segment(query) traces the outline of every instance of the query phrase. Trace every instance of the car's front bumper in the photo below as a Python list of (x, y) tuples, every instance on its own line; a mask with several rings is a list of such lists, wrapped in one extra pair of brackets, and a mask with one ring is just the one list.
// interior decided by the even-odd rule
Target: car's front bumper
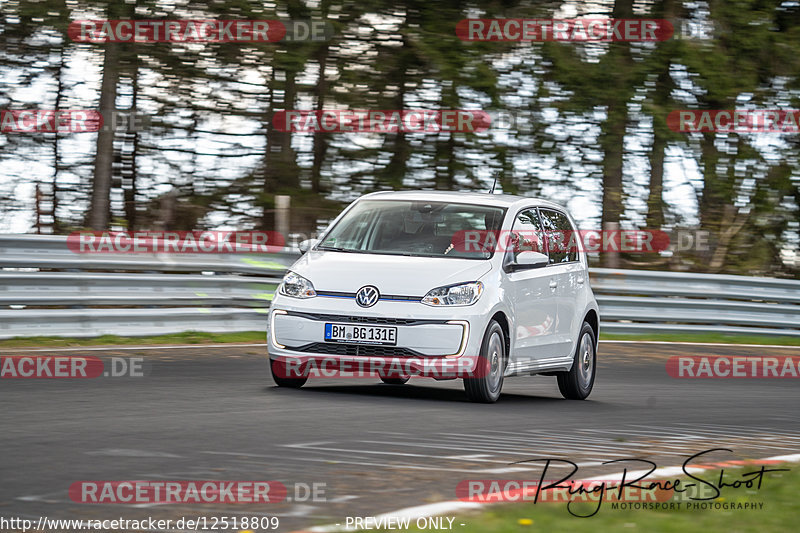
[[(479, 301), (475, 305), (463, 307), (433, 307), (412, 301), (380, 301), (372, 308), (361, 308), (351, 299), (319, 297), (306, 300), (298, 300), (277, 295), (270, 308), (268, 332), (268, 351), (271, 358), (299, 365), (321, 360), (367, 364), (385, 364), (388, 358), (413, 365), (415, 360), (425, 364), (435, 360), (442, 362), (442, 368), (458, 368), (459, 373), (471, 370), (476, 364), (484, 331), (491, 316), (488, 308)], [(397, 327), (397, 345), (393, 346), (326, 342), (324, 338), (325, 323)]]

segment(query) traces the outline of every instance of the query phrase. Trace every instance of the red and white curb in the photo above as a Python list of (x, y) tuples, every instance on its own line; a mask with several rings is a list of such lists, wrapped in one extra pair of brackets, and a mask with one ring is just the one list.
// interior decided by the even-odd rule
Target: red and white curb
[[(475, 510), (495, 504), (491, 503), (468, 502), (457, 500), (450, 500), (442, 502), (404, 508), (374, 516), (374, 523), (380, 523), (391, 518), (395, 520), (408, 518), (413, 521), (418, 519)], [(695, 465), (686, 468), (687, 473), (700, 473), (706, 470), (711, 470), (723, 468), (740, 468), (747, 465), (770, 465), (782, 463), (795, 463), (800, 462), (800, 454), (791, 454), (747, 461), (733, 460)], [(316, 526), (293, 533), (329, 533), (353, 531), (357, 532), (358, 528), (351, 528), (336, 524)], [(684, 475), (684, 470), (682, 466), (661, 467), (653, 471), (648, 479), (657, 479)], [(629, 478), (647, 473), (647, 470), (623, 472), (602, 476), (604, 480), (610, 481), (621, 480), (624, 475)], [(582, 482), (592, 481), (587, 479)]]

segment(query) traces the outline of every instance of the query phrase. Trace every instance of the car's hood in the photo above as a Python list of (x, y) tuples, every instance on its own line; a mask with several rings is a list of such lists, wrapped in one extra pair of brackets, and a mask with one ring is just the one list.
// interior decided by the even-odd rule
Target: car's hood
[(407, 296), (423, 296), (432, 289), (440, 286), (477, 280), (491, 269), (490, 261), (450, 258), (435, 258), (349, 253), (326, 251), (309, 251), (291, 267), (291, 270), (311, 281), (317, 291), (354, 292), (366, 285), (375, 285), (381, 294)]

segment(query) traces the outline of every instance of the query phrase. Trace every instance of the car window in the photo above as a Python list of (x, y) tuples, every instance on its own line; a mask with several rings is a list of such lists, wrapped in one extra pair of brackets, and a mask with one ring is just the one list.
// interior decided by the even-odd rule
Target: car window
[(573, 262), (578, 260), (577, 246), (575, 241), (576, 235), (572, 226), (567, 216), (563, 213), (546, 209), (540, 209), (541, 219), (547, 241), (550, 260), (550, 264)]
[(544, 244), (543, 233), (539, 218), (536, 209), (532, 208), (521, 211), (515, 219), (509, 237), (509, 241), (507, 247), (508, 260), (515, 260), (517, 255), (522, 251), (534, 251), (545, 254), (547, 253)]

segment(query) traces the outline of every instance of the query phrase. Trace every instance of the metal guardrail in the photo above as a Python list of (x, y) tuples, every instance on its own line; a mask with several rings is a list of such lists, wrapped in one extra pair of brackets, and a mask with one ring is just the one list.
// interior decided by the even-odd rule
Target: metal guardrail
[[(210, 332), (265, 331), (266, 311), (276, 287), (287, 267), (299, 256), (294, 252), (271, 254), (178, 254), (78, 254), (68, 250), (64, 236), (2, 235), (0, 245), (0, 338), (35, 336), (155, 335), (195, 330)], [(733, 276), (667, 272), (591, 269), (592, 286), (601, 308), (601, 332), (627, 334), (704, 332), (800, 336), (800, 281)]]
[(156, 335), (189, 331), (221, 332), (266, 330), (266, 312), (273, 294), (287, 267), (296, 260), (298, 253), (248, 254), (79, 254), (69, 250), (65, 236), (1, 235), (0, 240), (0, 310), (0, 338), (39, 336), (93, 337), (108, 334), (128, 336)]
[(800, 336), (800, 281), (768, 278), (671, 272), (598, 269), (591, 269), (592, 286), (600, 307), (603, 332), (623, 334), (709, 332), (713, 333)]
[(126, 254), (104, 253), (77, 253), (69, 250), (65, 236), (26, 235), (0, 235), (0, 267), (83, 271), (92, 270), (146, 272), (209, 272), (265, 275), (280, 274), (297, 259), (297, 253), (286, 252), (266, 254), (157, 254), (135, 253)]

